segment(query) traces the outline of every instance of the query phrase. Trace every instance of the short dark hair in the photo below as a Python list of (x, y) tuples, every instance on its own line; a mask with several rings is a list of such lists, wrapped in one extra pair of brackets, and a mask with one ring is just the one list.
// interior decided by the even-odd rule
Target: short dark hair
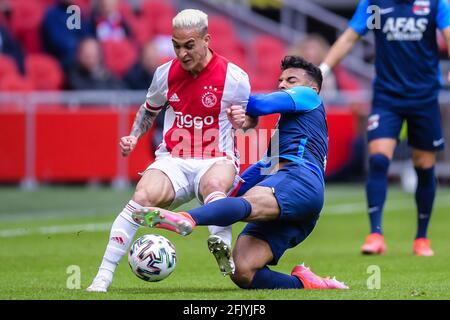
[(288, 55), (283, 58), (281, 62), (281, 70), (283, 71), (290, 68), (299, 68), (304, 70), (313, 82), (314, 81), (317, 85), (320, 92), (323, 80), (322, 72), (317, 66), (310, 62), (299, 56)]

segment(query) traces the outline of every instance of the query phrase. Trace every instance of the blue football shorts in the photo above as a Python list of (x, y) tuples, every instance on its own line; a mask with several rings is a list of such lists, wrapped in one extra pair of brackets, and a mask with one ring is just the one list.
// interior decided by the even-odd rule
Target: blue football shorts
[(323, 177), (317, 173), (310, 163), (301, 163), (289, 162), (275, 174), (271, 175), (260, 175), (260, 168), (265, 165), (258, 163), (248, 169), (243, 173), (242, 178), (247, 182), (242, 185), (238, 196), (249, 189), (248, 183), (252, 187), (256, 185), (271, 188), (280, 208), (280, 215), (278, 219), (274, 221), (264, 222), (256, 222), (248, 223), (240, 235), (249, 235), (265, 241), (269, 244), (273, 254), (273, 259), (269, 264), (276, 265), (281, 257), (287, 249), (292, 248), (296, 246), (307, 238), (314, 228), (319, 217), (324, 201), (324, 186)]
[(389, 138), (398, 139), (404, 120), (407, 122), (407, 137), (408, 145), (416, 149), (427, 151), (435, 151), (444, 149), (444, 139), (442, 133), (440, 110), (437, 100), (426, 105), (411, 105), (405, 106), (381, 105), (374, 105), (368, 120), (368, 141), (383, 138)]

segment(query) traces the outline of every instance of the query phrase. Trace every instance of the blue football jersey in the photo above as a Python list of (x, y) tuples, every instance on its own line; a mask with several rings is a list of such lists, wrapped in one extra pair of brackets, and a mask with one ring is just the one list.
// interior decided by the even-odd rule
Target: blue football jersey
[(295, 162), (305, 162), (312, 163), (322, 176), (325, 170), (328, 151), (328, 131), (324, 106), (318, 94), (312, 89), (308, 87), (299, 86), (289, 89), (275, 92), (270, 94), (252, 95), (249, 100), (246, 112), (253, 116), (257, 116), (274, 113), (280, 113), (280, 117), (277, 125), (277, 129), (272, 138), (266, 156), (267, 158), (277, 157)]
[[(376, 58), (375, 62), (376, 76), (374, 83), (374, 104), (379, 105), (387, 104), (400, 106), (409, 102), (436, 100), (442, 82), (439, 64), (439, 55), (436, 37), (436, 29), (442, 30), (450, 26), (450, 7), (447, 0), (362, 0), (349, 24), (350, 27), (362, 36), (370, 29), (374, 31), (376, 46)], [(380, 9), (375, 12), (371, 6), (376, 6)], [(378, 18), (380, 23), (378, 29), (376, 23)], [(377, 11), (379, 15), (374, 16)]]

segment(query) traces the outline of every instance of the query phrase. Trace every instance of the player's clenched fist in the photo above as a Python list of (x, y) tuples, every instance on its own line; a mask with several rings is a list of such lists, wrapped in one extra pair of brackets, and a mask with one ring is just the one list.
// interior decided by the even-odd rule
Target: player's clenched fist
[(233, 127), (233, 128), (238, 129), (242, 128), (245, 122), (246, 118), (246, 112), (242, 106), (240, 105), (234, 105), (227, 109), (227, 116)]
[(123, 156), (128, 156), (134, 149), (136, 145), (138, 140), (137, 137), (133, 136), (125, 136), (120, 139), (119, 145)]

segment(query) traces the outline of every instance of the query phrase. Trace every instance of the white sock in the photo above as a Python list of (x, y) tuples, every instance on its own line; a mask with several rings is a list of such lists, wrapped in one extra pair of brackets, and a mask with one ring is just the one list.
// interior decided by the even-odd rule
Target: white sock
[(122, 257), (126, 254), (129, 247), (139, 226), (138, 224), (134, 222), (131, 215), (133, 211), (143, 207), (132, 200), (130, 200), (121, 213), (117, 217), (112, 225), (109, 240), (103, 259), (96, 277), (103, 277), (111, 282), (113, 277), (114, 272)]
[[(232, 226), (226, 226), (226, 227), (211, 225), (213, 226), (208, 226), (208, 229), (211, 235), (216, 235), (222, 238), (227, 245), (231, 247), (232, 241)], [(207, 204), (213, 202), (217, 200), (222, 199), (227, 197), (225, 193), (217, 191), (213, 192), (206, 197), (204, 203)]]

